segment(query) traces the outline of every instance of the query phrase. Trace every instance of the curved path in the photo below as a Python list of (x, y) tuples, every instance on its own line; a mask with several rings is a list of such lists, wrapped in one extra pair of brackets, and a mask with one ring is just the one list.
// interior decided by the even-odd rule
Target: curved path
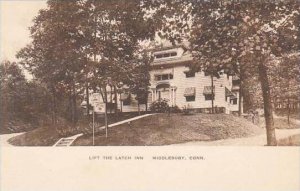
[(0, 135), (0, 143), (1, 147), (3, 146), (7, 147), (11, 147), (14, 145), (9, 144), (8, 140), (13, 137), (23, 134), (24, 132), (20, 133), (18, 133), (4, 134)]

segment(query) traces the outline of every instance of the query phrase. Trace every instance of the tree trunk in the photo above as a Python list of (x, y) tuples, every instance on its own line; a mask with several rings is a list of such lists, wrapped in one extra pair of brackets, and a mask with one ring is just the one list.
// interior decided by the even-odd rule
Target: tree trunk
[(105, 86), (104, 90), (105, 102), (105, 123), (106, 137), (108, 137), (108, 123), (107, 108), (107, 99), (108, 101), (107, 96), (107, 91)]
[(69, 106), (68, 111), (69, 109), (68, 117), (68, 121), (72, 123), (73, 121), (74, 112), (73, 109), (72, 94), (70, 91), (68, 97)]
[(57, 118), (56, 113), (56, 93), (54, 88), (52, 86), (51, 90), (52, 88), (51, 92), (52, 90), (52, 124), (55, 125), (56, 125)]
[(115, 115), (118, 116), (118, 104), (117, 91), (115, 84), (114, 86), (114, 92), (115, 98), (114, 96), (115, 108)]
[(290, 97), (288, 97), (288, 105), (287, 103), (288, 111), (287, 117), (288, 121), (288, 125), (290, 125)]
[(243, 112), (242, 110), (242, 106), (243, 102), (242, 104), (242, 99), (243, 95), (242, 97), (243, 93), (242, 87), (243, 75), (241, 71), (240, 74), (240, 82), (239, 87), (240, 85), (239, 90), (239, 101), (238, 105), (239, 103), (238, 108), (238, 115), (241, 116)]
[(57, 102), (56, 93), (54, 93), (54, 104), (53, 102), (54, 106), (53, 104), (54, 108), (54, 125), (58, 124), (57, 123)]
[(211, 75), (211, 90), (212, 98), (211, 102), (212, 114), (216, 113), (214, 111), (214, 95), (215, 97), (214, 92), (214, 88), (213, 75)]
[(113, 90), (112, 89), (112, 85), (110, 85), (110, 113), (112, 113), (112, 107), (111, 106), (113, 98), (112, 100), (112, 94)]
[(272, 108), (270, 90), (269, 81), (267, 75), (267, 69), (263, 62), (261, 61), (260, 60), (259, 67), (259, 77), (261, 85), (263, 96), (264, 112), (266, 127), (267, 141), (267, 145), (270, 146), (276, 146), (277, 144), (276, 138), (274, 125), (273, 121), (273, 117)]
[(77, 103), (76, 96), (76, 92), (75, 92), (72, 97), (73, 105), (72, 103), (73, 107), (73, 125), (75, 126), (77, 122), (78, 117), (77, 114)]
[(89, 88), (87, 84), (86, 86), (86, 99), (87, 109), (86, 107), (87, 116), (88, 120), (90, 118), (89, 111), (90, 113), (89, 104), (90, 106), (89, 101)]
[(288, 93), (288, 112), (287, 116), (288, 120), (288, 125), (290, 125), (290, 80), (288, 75), (288, 79), (286, 80), (288, 80), (288, 84), (286, 85), (288, 85), (287, 89)]
[(146, 100), (145, 105), (146, 103), (145, 108), (145, 110), (147, 114), (148, 108), (148, 100), (149, 92), (147, 90), (146, 95)]

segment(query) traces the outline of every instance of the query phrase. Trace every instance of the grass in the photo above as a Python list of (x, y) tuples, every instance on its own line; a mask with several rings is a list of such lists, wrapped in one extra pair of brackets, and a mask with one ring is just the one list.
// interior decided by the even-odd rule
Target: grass
[[(196, 114), (192, 115), (172, 114), (169, 117), (168, 114), (158, 114), (134, 121), (129, 124), (124, 124), (109, 128), (108, 134), (108, 138), (105, 138), (105, 133), (102, 131), (96, 134), (95, 140), (95, 144), (101, 146), (119, 146), (123, 145), (130, 146), (151, 146), (166, 145), (194, 141), (210, 141), (222, 139), (246, 137), (256, 135), (264, 132), (264, 130), (242, 118), (224, 114)], [(73, 144), (77, 146), (85, 146), (92, 145), (92, 135), (85, 135), (78, 138)]]
[(280, 139), (278, 142), (278, 146), (300, 146), (300, 134), (295, 134), (297, 135), (293, 135), (283, 139)]
[(50, 146), (56, 143), (61, 137), (61, 136), (57, 130), (56, 131), (55, 127), (49, 126), (44, 127), (38, 128), (26, 133), (19, 135), (8, 140), (9, 143), (16, 146)]
[(285, 118), (274, 118), (274, 125), (276, 129), (293, 129), (300, 128), (300, 125), (296, 123), (293, 119), (290, 119), (290, 124), (288, 124), (288, 120)]
[[(297, 111), (291, 111), (290, 116), (290, 118), (296, 119), (300, 120), (300, 110), (295, 110)], [(277, 113), (275, 114), (282, 117), (286, 117), (287, 119), (288, 111), (286, 110), (280, 110), (282, 111), (278, 111), (274, 112)]]
[[(281, 117), (279, 118), (273, 118), (274, 122), (274, 127), (277, 129), (293, 129), (300, 128), (300, 124), (299, 123), (294, 120), (296, 119), (290, 119), (290, 124), (288, 124), (288, 122), (287, 118), (283, 118)], [(263, 128), (265, 128), (265, 121), (264, 117), (261, 117), (260, 120), (259, 126)]]
[[(88, 120), (86, 119), (79, 122), (78, 122), (77, 126), (73, 127), (69, 124), (65, 123), (61, 123), (55, 126), (49, 124), (35, 129), (27, 132), (21, 135), (19, 135), (8, 140), (10, 144), (17, 146), (51, 146), (55, 144), (60, 138), (66, 137), (81, 133), (86, 134), (90, 134), (92, 133), (92, 129), (89, 125), (89, 124), (92, 119)], [(127, 119), (133, 117), (137, 115), (136, 113), (127, 113), (129, 114), (119, 115), (120, 116), (110, 115), (108, 116), (108, 120), (109, 124), (110, 124)], [(98, 116), (96, 120), (99, 126), (103, 126), (104, 124), (104, 118)]]

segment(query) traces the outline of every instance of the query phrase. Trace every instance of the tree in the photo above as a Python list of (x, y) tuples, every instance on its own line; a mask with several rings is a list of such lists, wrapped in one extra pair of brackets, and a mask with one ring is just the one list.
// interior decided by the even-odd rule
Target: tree
[(50, 0), (47, 2), (48, 8), (40, 11), (38, 16), (34, 19), (34, 24), (30, 29), (31, 35), (33, 40), (31, 44), (24, 48), (18, 53), (17, 57), (22, 59), (22, 65), (26, 68), (37, 78), (46, 83), (49, 89), (51, 89), (53, 96), (53, 113), (56, 123), (57, 92), (62, 92), (69, 96), (70, 114), (69, 120), (75, 125), (77, 120), (76, 99), (80, 89), (79, 81), (83, 76), (82, 72), (85, 56), (82, 51), (84, 45), (83, 36), (80, 29), (83, 13), (80, 5), (80, 1), (69, 1), (59, 2), (54, 0)]
[(288, 124), (290, 124), (290, 115), (291, 111), (292, 101), (293, 100), (297, 102), (300, 99), (298, 98), (300, 91), (299, 82), (300, 76), (299, 71), (299, 54), (296, 53), (292, 54), (288, 54), (284, 55), (280, 58), (274, 58), (268, 62), (268, 67), (270, 75), (270, 80), (272, 93), (272, 97), (275, 107), (277, 103), (282, 105), (282, 108), (286, 106), (287, 110), (287, 114)]
[(1, 119), (3, 128), (8, 128), (9, 123), (13, 123), (18, 121), (22, 121), (22, 126), (28, 123), (33, 127), (39, 125), (40, 118), (42, 118), (42, 121), (46, 123), (48, 122), (44, 115), (46, 115), (50, 110), (49, 102), (50, 94), (44, 86), (40, 83), (34, 80), (28, 82), (25, 77), (20, 66), (16, 62), (3, 61), (0, 66), (1, 86)]

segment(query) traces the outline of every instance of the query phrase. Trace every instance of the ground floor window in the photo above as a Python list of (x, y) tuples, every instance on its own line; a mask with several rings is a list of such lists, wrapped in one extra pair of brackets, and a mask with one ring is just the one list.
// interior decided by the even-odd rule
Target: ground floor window
[(131, 95), (129, 95), (127, 99), (123, 100), (123, 105), (126, 106), (130, 105), (131, 103)]
[(214, 98), (215, 97), (211, 94), (205, 94), (205, 100), (213, 100)]
[(195, 101), (195, 96), (186, 96), (186, 101), (188, 102)]
[(233, 98), (235, 99), (232, 99), (232, 103), (233, 105), (237, 105), (237, 98)]

